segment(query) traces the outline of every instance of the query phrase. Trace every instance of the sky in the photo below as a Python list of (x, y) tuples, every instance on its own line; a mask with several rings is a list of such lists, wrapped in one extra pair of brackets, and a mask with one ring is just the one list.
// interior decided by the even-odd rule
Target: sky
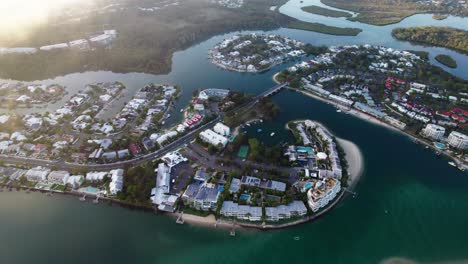
[(20, 35), (27, 35), (28, 31), (35, 26), (47, 22), (48, 15), (55, 10), (65, 7), (72, 4), (86, 2), (92, 0), (0, 0), (0, 36), (4, 36), (9, 34)]

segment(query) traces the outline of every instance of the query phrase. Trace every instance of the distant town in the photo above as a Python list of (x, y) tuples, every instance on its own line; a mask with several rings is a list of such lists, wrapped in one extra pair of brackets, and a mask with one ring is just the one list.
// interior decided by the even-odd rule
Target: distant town
[(253, 33), (248, 35), (236, 35), (216, 45), (209, 53), (212, 62), (220, 67), (230, 70), (242, 72), (258, 72), (265, 71), (276, 65), (292, 59), (307, 55), (304, 50), (305, 44), (301, 42), (275, 35), (261, 35)]

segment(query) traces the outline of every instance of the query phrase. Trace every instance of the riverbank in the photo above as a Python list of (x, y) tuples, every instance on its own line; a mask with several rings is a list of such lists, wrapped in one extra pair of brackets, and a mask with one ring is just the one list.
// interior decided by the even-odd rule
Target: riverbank
[[(431, 143), (429, 143), (422, 139), (405, 131), (391, 125), (381, 120), (367, 114), (359, 111), (355, 109), (345, 107), (340, 104), (317, 95), (309, 91), (301, 90), (286, 86), (286, 88), (290, 89), (312, 98), (334, 106), (342, 110), (346, 114), (350, 114), (356, 117), (376, 125), (378, 125), (407, 136), (413, 141), (419, 144), (422, 144), (430, 148), (435, 151), (439, 152), (449, 158), (455, 161), (459, 165), (463, 167), (464, 169), (468, 169), (468, 163), (455, 156), (452, 155), (446, 151), (441, 150), (437, 148)], [(278, 84), (280, 82), (276, 78), (279, 73), (275, 73), (272, 78)]]

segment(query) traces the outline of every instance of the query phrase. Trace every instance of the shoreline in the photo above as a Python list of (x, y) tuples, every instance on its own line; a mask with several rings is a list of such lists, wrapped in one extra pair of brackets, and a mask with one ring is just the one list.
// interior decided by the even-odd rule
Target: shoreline
[[(454, 161), (459, 165), (468, 170), (468, 163), (459, 159), (459, 158), (452, 155), (443, 150), (436, 148), (433, 144), (429, 143), (422, 139), (405, 131), (391, 125), (383, 121), (372, 116), (354, 109), (344, 106), (308, 91), (298, 89), (287, 86), (285, 87), (293, 91), (298, 92), (304, 95), (323, 102), (332, 105), (337, 108), (344, 110), (344, 113), (348, 113), (362, 120), (366, 121), (375, 125), (378, 125), (396, 132), (406, 136), (417, 143), (428, 147), (435, 151), (439, 151), (445, 156)], [(275, 79), (279, 73), (279, 72), (272, 76), (273, 81), (278, 84), (281, 83)]]

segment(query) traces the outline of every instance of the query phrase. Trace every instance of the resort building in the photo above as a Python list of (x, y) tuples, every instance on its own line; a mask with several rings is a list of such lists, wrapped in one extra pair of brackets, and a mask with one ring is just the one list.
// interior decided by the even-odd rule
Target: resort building
[(286, 189), (286, 185), (285, 183), (271, 180), (262, 180), (258, 178), (250, 176), (242, 176), (241, 181), (241, 185), (245, 185), (265, 189), (274, 190), (284, 192)]
[(70, 173), (66, 171), (52, 171), (48, 176), (48, 182), (54, 184), (65, 185), (67, 182), (68, 178), (70, 175)]
[(203, 100), (207, 100), (210, 97), (214, 97), (223, 98), (227, 97), (230, 91), (229, 90), (221, 89), (216, 89), (212, 88), (214, 89), (206, 89), (200, 92), (198, 98)]
[(74, 176), (69, 176), (66, 181), (66, 184), (69, 185), (74, 189), (75, 189), (79, 188), (84, 181), (84, 177), (81, 175), (72, 175)]
[(226, 136), (226, 137), (230, 135), (230, 128), (222, 123), (220, 122), (219, 122), (213, 127), (214, 132), (218, 133), (219, 135)]
[(209, 210), (215, 210), (216, 208), (218, 197), (220, 193), (219, 190), (215, 184), (200, 183), (196, 182), (197, 183), (191, 183), (187, 188), (184, 193), (182, 197), (184, 204), (188, 205), (198, 210), (208, 211)]
[(425, 128), (421, 131), (421, 133), (423, 136), (433, 140), (441, 140), (443, 137), (445, 133), (445, 128), (441, 126), (433, 124), (427, 124)]
[(463, 134), (459, 132), (454, 131), (450, 133), (448, 137), (448, 141), (449, 145), (455, 148), (463, 150), (468, 148), (468, 136)]
[(115, 195), (119, 192), (122, 191), (123, 187), (123, 176), (124, 172), (123, 169), (118, 169), (110, 171), (111, 178), (111, 182), (109, 185), (110, 194)]
[(152, 203), (158, 206), (158, 210), (169, 212), (175, 212), (175, 205), (178, 199), (178, 195), (170, 195), (170, 168), (163, 163), (159, 163), (156, 172), (157, 172), (156, 179), (156, 187), (152, 189), (151, 196)]
[(94, 182), (98, 181), (102, 181), (106, 176), (107, 178), (108, 172), (100, 172), (94, 171), (96, 172), (88, 172), (86, 175), (86, 181)]
[(217, 133), (210, 129), (207, 129), (199, 134), (200, 139), (205, 142), (214, 146), (219, 147), (217, 146), (221, 146), (224, 148), (228, 142), (228, 139), (225, 137)]
[(314, 186), (309, 189), (307, 193), (308, 201), (309, 206), (313, 212), (315, 212), (324, 207), (331, 201), (332, 201), (341, 190), (341, 186), (340, 181), (336, 179), (331, 177), (327, 177), (321, 181), (317, 181)]
[(303, 216), (307, 214), (307, 209), (303, 202), (301, 201), (293, 201), (293, 202), (287, 205), (282, 205), (275, 207), (266, 207), (265, 210), (265, 216), (267, 221), (277, 221), (285, 219), (289, 219), (292, 217), (298, 217)]
[(262, 212), (262, 207), (256, 207), (245, 205), (237, 205), (239, 204), (232, 202), (234, 201), (224, 201), (221, 209), (220, 212), (221, 215), (227, 217), (231, 217), (246, 221), (261, 221), (263, 213)]
[(50, 169), (40, 167), (36, 167), (29, 170), (25, 173), (25, 177), (26, 177), (28, 181), (34, 181), (32, 182), (40, 181), (44, 181), (46, 180), (49, 173), (50, 173)]

